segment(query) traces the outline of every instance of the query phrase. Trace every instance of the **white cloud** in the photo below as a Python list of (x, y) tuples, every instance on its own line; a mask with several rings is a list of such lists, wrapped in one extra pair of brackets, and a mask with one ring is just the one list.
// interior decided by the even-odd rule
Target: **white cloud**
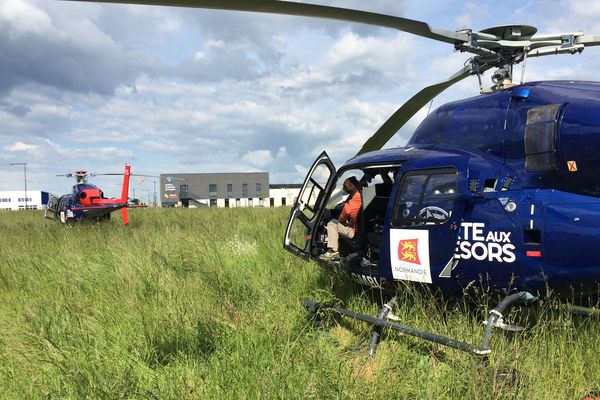
[(275, 160), (281, 159), (287, 156), (287, 149), (284, 147), (280, 147), (277, 152), (274, 158), (270, 150), (263, 149), (250, 151), (244, 154), (240, 159), (254, 167), (263, 168), (270, 167)]
[(0, 21), (9, 26), (10, 34), (12, 39), (28, 34), (40, 35), (49, 32), (52, 28), (52, 23), (51, 19), (46, 12), (38, 8), (24, 0), (4, 0), (0, 4)]
[(254, 166), (259, 167), (264, 167), (270, 164), (273, 160), (270, 150), (253, 150), (255, 151), (250, 151), (242, 156), (242, 160)]
[(284, 147), (280, 147), (278, 150), (276, 157), (277, 158), (282, 158), (286, 156), (287, 156), (287, 149)]
[(15, 143), (9, 146), (5, 146), (5, 148), (9, 151), (13, 152), (20, 151), (26, 151), (33, 150), (37, 149), (37, 146), (31, 144), (27, 144), (22, 142), (15, 142)]
[[(470, 55), (454, 52), (452, 46), (389, 29), (316, 19), (158, 7), (96, 4), (39, 0), (0, 0), (0, 62), (4, 66), (0, 79), (0, 142), (2, 162), (30, 162), (33, 178), (45, 182), (54, 174), (82, 167), (92, 170), (120, 170), (124, 161), (132, 162), (137, 171), (217, 172), (261, 169), (270, 171), (278, 182), (299, 183), (315, 156), (325, 149), (337, 165), (353, 155), (395, 110), (423, 87), (439, 82), (461, 68)], [(591, 34), (600, 32), (600, 6), (593, 2), (583, 7), (572, 1), (547, 2), (510, 0), (490, 6), (483, 3), (433, 0), (424, 7), (422, 2), (387, 0), (320, 0), (324, 4), (351, 7), (419, 19), (437, 28), (448, 29), (464, 25), (477, 29), (514, 22), (537, 25), (541, 33), (582, 29)], [(593, 73), (600, 65), (600, 48), (591, 47), (580, 56), (528, 60), (528, 79), (566, 78), (593, 79)], [(473, 76), (447, 90), (434, 100), (432, 110), (449, 101), (477, 94), (478, 82)], [(428, 112), (425, 105), (390, 142), (389, 146), (402, 144)], [(484, 78), (484, 86), (490, 86), (489, 73)]]

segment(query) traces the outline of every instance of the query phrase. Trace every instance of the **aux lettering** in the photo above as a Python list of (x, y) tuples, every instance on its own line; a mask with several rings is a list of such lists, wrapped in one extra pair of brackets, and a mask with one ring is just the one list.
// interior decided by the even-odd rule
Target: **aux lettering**
[(455, 258), (465, 259), (469, 259), (473, 258), (479, 261), (500, 262), (510, 263), (514, 262), (516, 258), (514, 253), (515, 247), (510, 241), (511, 232), (495, 231), (485, 231), (485, 223), (461, 222), (464, 236), (459, 243)]

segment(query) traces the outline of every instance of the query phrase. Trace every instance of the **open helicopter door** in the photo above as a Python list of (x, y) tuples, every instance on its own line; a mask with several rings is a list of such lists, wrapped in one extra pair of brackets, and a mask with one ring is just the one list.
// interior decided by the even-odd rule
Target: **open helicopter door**
[(452, 277), (452, 271), (457, 265), (458, 259), (455, 255), (460, 237), (462, 219), (467, 199), (472, 197), (467, 187), (466, 177), (467, 159), (454, 159), (441, 163), (437, 160), (419, 160), (403, 167), (399, 175), (400, 179), (389, 221), (389, 250), (383, 257), (390, 257), (389, 262), (393, 280), (410, 281), (425, 283), (437, 283), (444, 287), (444, 282), (439, 281)]
[(284, 238), (284, 248), (292, 253), (305, 259), (310, 259), (314, 241), (313, 240), (326, 198), (325, 194), (330, 191), (336, 169), (325, 151), (323, 151), (317, 158), (311, 167), (305, 179), (299, 194), (293, 205)]

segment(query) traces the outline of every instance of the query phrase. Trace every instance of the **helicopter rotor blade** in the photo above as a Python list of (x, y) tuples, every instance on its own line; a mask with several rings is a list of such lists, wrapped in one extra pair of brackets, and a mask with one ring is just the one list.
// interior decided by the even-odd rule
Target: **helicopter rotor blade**
[(482, 65), (475, 68), (474, 64), (469, 64), (444, 81), (438, 83), (424, 88), (405, 103), (366, 141), (356, 155), (359, 155), (367, 152), (381, 149), (402, 126), (426, 104), (447, 88), (465, 78), (476, 73), (482, 73), (492, 67), (487, 65)]
[[(122, 172), (120, 173), (96, 173), (92, 176), (122, 176), (125, 174)], [(159, 176), (153, 175), (135, 174), (128, 174), (131, 176), (151, 177), (159, 178)]]
[(304, 3), (274, 0), (177, 0), (173, 1), (157, 0), (64, 0), (68, 1), (76, 1), (149, 5), (160, 6), (170, 6), (238, 11), (257, 12), (332, 19), (391, 28), (428, 38), (456, 45), (462, 44), (469, 41), (470, 35), (464, 32), (457, 32), (432, 28), (425, 22), (382, 14), (344, 8)]
[(574, 41), (574, 44), (582, 44), (586, 46), (591, 46), (600, 45), (600, 35), (582, 35), (577, 37), (576, 37)]

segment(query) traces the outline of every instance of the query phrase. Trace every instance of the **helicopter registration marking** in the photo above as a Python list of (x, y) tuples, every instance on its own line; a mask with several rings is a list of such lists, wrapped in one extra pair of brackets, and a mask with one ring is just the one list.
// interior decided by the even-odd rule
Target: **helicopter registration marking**
[(429, 232), (426, 230), (414, 230), (392, 229), (390, 232), (390, 256), (392, 267), (392, 274), (394, 279), (399, 280), (404, 280), (428, 283), (432, 283), (431, 276), (429, 256)]

